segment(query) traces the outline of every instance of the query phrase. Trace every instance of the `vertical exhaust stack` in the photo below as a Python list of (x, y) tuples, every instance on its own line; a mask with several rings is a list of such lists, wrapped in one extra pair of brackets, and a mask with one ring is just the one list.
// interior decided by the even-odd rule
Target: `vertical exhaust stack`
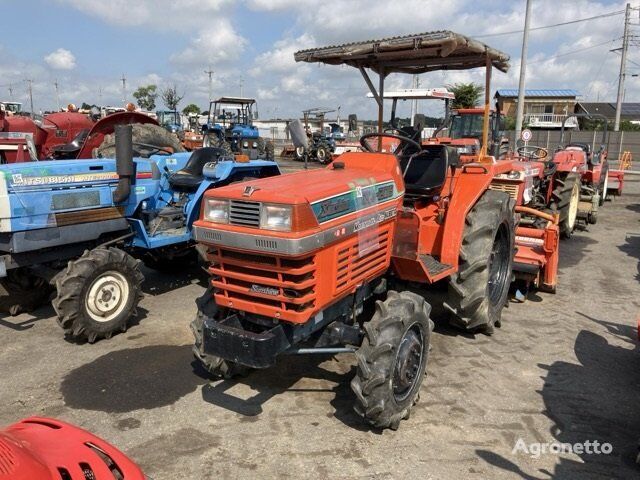
[(128, 199), (131, 190), (131, 186), (135, 179), (135, 168), (133, 158), (132, 125), (115, 125), (116, 170), (119, 178), (117, 187), (113, 194), (113, 203), (121, 203)]

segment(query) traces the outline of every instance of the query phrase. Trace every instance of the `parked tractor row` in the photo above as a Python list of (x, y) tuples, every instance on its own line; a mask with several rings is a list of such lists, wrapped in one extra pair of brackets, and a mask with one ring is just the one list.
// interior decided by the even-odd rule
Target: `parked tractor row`
[[(360, 71), (378, 106), (378, 131), (360, 137), (360, 151), (343, 153), (326, 168), (283, 175), (252, 123), (254, 100), (228, 97), (212, 102), (203, 147), (189, 154), (135, 139), (135, 126), (117, 125), (107, 158), (1, 164), (0, 170), (0, 306), (13, 314), (30, 309), (53, 293), (53, 305), (66, 335), (91, 342), (125, 330), (141, 296), (141, 262), (154, 269), (177, 269), (197, 261), (196, 246), (210, 276), (208, 289), (197, 302), (199, 312), (191, 325), (195, 339), (194, 356), (213, 377), (226, 378), (273, 366), (281, 355), (355, 353), (358, 371), (351, 383), (357, 412), (375, 428), (397, 428), (416, 402), (427, 367), (432, 329), (431, 306), (447, 311), (451, 322), (461, 330), (492, 335), (500, 324), (513, 279), (546, 292), (556, 292), (560, 236), (569, 237), (580, 221), (594, 223), (607, 191), (606, 141), (596, 153), (577, 143), (564, 146), (548, 160), (547, 150), (529, 146), (508, 153), (502, 138), (500, 112), (491, 112), (489, 93), (492, 70), (508, 71), (508, 55), (458, 33), (443, 31), (299, 51), (295, 61), (353, 66)], [(458, 110), (448, 120), (447, 135), (422, 140), (422, 127), (400, 127), (395, 120), (395, 97), (388, 129), (384, 129), (385, 78), (392, 73), (419, 74), (429, 71), (485, 68), (486, 96), (482, 109)], [(299, 120), (288, 124), (295, 148), (312, 152), (314, 142)], [(379, 75), (377, 89), (369, 72)]]

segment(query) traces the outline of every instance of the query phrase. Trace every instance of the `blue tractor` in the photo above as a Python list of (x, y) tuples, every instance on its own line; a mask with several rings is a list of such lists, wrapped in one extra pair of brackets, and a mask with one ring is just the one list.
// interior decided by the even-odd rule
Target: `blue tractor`
[[(61, 326), (69, 337), (92, 342), (125, 331), (141, 297), (141, 263), (156, 269), (179, 268), (198, 258), (192, 236), (192, 223), (199, 218), (202, 196), (208, 189), (248, 179), (267, 177), (280, 174), (277, 163), (261, 160), (239, 162), (217, 147), (202, 148), (191, 153), (172, 153), (161, 148), (132, 143), (131, 126), (116, 126), (116, 159), (68, 160), (6, 164), (0, 166), (0, 310), (10, 314), (31, 310), (51, 297)], [(134, 148), (138, 152), (146, 149), (147, 157), (133, 158)]]
[(272, 141), (260, 137), (258, 128), (253, 125), (253, 119), (258, 116), (253, 112), (257, 102), (253, 99), (238, 97), (222, 97), (210, 103), (209, 114), (207, 124), (203, 126), (203, 146), (215, 146), (224, 149), (230, 153), (247, 155), (250, 159), (274, 159), (274, 149)]
[(160, 110), (156, 112), (157, 120), (160, 125), (161, 126), (171, 133), (176, 134), (181, 141), (184, 137), (184, 127), (182, 123), (181, 116), (180, 112), (173, 110)]

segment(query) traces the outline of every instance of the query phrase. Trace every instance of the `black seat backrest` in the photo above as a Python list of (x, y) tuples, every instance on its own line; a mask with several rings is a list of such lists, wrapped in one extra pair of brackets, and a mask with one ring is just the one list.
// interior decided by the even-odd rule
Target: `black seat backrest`
[(441, 188), (444, 184), (447, 176), (449, 165), (453, 165), (457, 163), (456, 154), (451, 148), (445, 145), (425, 145), (420, 152), (400, 158), (400, 167), (403, 173), (405, 184), (405, 191), (407, 196), (430, 196), (438, 193)]
[(226, 154), (225, 150), (217, 147), (204, 147), (194, 151), (188, 160), (184, 168), (179, 171), (179, 173), (195, 176), (202, 176), (204, 165), (210, 162), (216, 162)]
[(84, 143), (89, 133), (89, 129), (83, 129), (79, 131), (71, 142), (54, 147), (54, 151), (61, 152), (74, 152), (80, 150)]

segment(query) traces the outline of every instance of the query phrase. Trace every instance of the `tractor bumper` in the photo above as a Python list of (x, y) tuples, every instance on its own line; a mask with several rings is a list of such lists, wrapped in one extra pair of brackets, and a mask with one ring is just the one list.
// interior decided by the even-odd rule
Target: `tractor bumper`
[(269, 329), (258, 333), (244, 329), (237, 315), (233, 314), (221, 320), (216, 320), (209, 317), (204, 320), (203, 343), (204, 353), (217, 356), (229, 361), (253, 368), (266, 368), (273, 365), (277, 356), (291, 346), (282, 325), (278, 324)]

